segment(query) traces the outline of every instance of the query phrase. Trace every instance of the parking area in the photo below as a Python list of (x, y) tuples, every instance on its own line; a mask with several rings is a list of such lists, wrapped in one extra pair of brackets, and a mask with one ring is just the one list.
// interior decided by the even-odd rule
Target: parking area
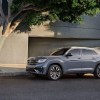
[(100, 100), (100, 80), (98, 79), (96, 79), (92, 76), (90, 75), (82, 77), (84, 78), (79, 78), (74, 75), (65, 76), (59, 80), (57, 81), (53, 81), (49, 80), (46, 78), (37, 78), (33, 76), (26, 76), (8, 77), (0, 77), (0, 100)]

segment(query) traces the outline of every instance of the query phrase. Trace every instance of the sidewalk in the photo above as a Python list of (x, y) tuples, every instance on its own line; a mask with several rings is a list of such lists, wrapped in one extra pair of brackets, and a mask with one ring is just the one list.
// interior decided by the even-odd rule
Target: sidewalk
[[(28, 75), (27, 71), (26, 73), (26, 69), (25, 65), (19, 64), (21, 65), (15, 64), (12, 65), (8, 64), (10, 65), (4, 64), (6, 65), (2, 64), (2, 66), (0, 63), (0, 76), (19, 76), (23, 75), (21, 76)], [(10, 67), (9, 68), (9, 66), (10, 66)]]

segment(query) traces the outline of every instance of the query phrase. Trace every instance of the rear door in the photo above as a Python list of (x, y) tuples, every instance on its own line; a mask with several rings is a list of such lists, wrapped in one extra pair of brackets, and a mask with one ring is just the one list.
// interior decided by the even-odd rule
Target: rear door
[(88, 72), (93, 71), (93, 69), (95, 66), (95, 60), (98, 55), (94, 50), (82, 49), (82, 58), (81, 56), (82, 62), (82, 70), (84, 71), (88, 71), (86, 72), (90, 71)]

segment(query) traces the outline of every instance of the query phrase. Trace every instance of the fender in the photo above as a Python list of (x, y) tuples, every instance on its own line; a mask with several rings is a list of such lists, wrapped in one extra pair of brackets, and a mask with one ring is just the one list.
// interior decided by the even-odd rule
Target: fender
[(47, 72), (50, 66), (50, 65), (55, 64), (59, 64), (61, 67), (63, 71), (64, 61), (60, 59), (54, 59), (52, 60), (48, 60), (43, 67), (47, 69), (45, 71)]

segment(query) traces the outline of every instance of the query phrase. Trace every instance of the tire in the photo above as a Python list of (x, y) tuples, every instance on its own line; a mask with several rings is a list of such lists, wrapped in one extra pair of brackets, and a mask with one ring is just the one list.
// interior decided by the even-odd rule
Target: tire
[(54, 64), (50, 66), (48, 70), (48, 73), (47, 74), (49, 79), (54, 80), (59, 80), (57, 79), (61, 78), (62, 74), (62, 70), (60, 66), (56, 64)]
[(95, 69), (94, 74), (95, 78), (99, 78), (100, 80), (100, 63)]
[(84, 76), (84, 73), (77, 73), (76, 75), (80, 78)]

